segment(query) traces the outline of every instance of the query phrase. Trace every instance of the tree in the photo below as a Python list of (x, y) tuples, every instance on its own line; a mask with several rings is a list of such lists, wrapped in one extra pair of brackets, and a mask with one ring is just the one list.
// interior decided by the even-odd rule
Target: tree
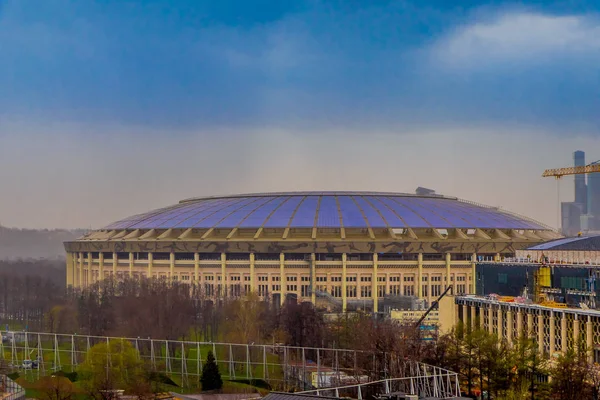
[(202, 388), (203, 391), (212, 390), (217, 390), (222, 388), (223, 384), (222, 378), (220, 373), (212, 351), (209, 351), (206, 364), (203, 367), (201, 377), (200, 379)]
[(125, 340), (112, 340), (112, 341), (95, 345), (87, 352), (85, 362), (81, 365), (80, 372), (83, 386), (92, 398), (106, 400), (115, 398), (115, 390), (130, 390), (139, 386), (139, 381), (147, 379), (146, 372), (137, 352), (129, 342)]
[(51, 376), (43, 377), (36, 383), (35, 387), (43, 396), (44, 400), (69, 400), (73, 398), (74, 394), (74, 387), (72, 383), (67, 377), (53, 375)]
[(587, 353), (584, 348), (575, 350), (570, 349), (565, 354), (561, 354), (557, 359), (551, 371), (552, 379), (552, 390), (557, 400), (566, 400), (579, 398), (583, 399), (591, 398), (592, 392), (592, 388), (589, 382), (590, 372), (590, 367), (587, 361)]

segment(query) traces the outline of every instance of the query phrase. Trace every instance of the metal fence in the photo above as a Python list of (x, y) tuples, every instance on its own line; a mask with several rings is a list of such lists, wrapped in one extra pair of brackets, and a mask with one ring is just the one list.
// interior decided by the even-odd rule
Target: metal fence
[(0, 375), (0, 399), (5, 400), (18, 400), (25, 399), (26, 395), (25, 390), (19, 385), (11, 379), (4, 375)]
[(153, 370), (168, 375), (180, 386), (193, 387), (197, 385), (209, 351), (213, 353), (222, 375), (225, 380), (263, 380), (275, 389), (295, 389), (304, 390), (377, 381), (382, 379), (410, 377), (417, 370), (430, 375), (438, 374), (433, 367), (401, 358), (393, 354), (339, 349), (247, 344), (160, 340), (149, 338), (125, 338), (27, 332), (0, 332), (0, 354), (9, 364), (12, 369), (37, 378), (58, 371), (77, 371), (91, 348), (102, 343), (107, 344), (113, 341), (128, 342), (135, 350), (138, 358)]
[(378, 395), (399, 392), (412, 395), (417, 395), (421, 398), (438, 398), (443, 399), (460, 397), (460, 388), (458, 376), (456, 373), (440, 368), (423, 364), (418, 365), (414, 364), (409, 377), (397, 378), (393, 378), (370, 382), (331, 388), (319, 389), (299, 392), (298, 394), (302, 394), (343, 398), (355, 398), (361, 400), (364, 398), (371, 398)]

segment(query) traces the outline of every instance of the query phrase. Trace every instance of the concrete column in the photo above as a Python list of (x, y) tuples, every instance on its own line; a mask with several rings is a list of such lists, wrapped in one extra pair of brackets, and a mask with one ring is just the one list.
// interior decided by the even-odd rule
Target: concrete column
[(284, 267), (285, 265), (285, 257), (284, 253), (280, 253), (280, 276), (281, 286), (280, 284), (281, 292), (281, 298), (280, 300), (282, 305), (284, 304), (286, 295), (285, 269)]
[(91, 252), (88, 252), (87, 255), (87, 282), (86, 282), (88, 287), (89, 286), (93, 283), (92, 278), (92, 256)]
[(222, 297), (227, 297), (227, 293), (226, 272), (226, 253), (221, 253), (221, 292), (219, 295)]
[(538, 321), (538, 330), (537, 334), (538, 338), (538, 348), (539, 350), (543, 355), (544, 351), (544, 317), (542, 313), (541, 313), (537, 315)]
[(400, 277), (400, 283), (399, 281), (400, 287), (400, 294), (403, 295), (404, 295), (404, 284), (405, 272), (403, 271)]
[(346, 313), (347, 307), (347, 295), (346, 297), (347, 284), (346, 280), (347, 274), (347, 257), (346, 253), (343, 253), (342, 256), (342, 311)]
[(199, 273), (199, 263), (200, 257), (199, 253), (194, 253), (194, 280), (196, 285), (198, 285), (200, 280)]
[(577, 314), (575, 314), (573, 324), (573, 342), (575, 347), (578, 345), (580, 332), (580, 322)]
[(418, 273), (416, 285), (417, 287), (417, 296), (418, 298), (422, 298), (422, 280), (423, 260), (423, 254), (419, 252), (418, 257)]
[(532, 335), (537, 335), (537, 332), (534, 332), (533, 329), (533, 321), (534, 317), (532, 313), (530, 312), (528, 313), (527, 314), (527, 327), (528, 331), (526, 333), (525, 331), (525, 336), (529, 337)]
[(476, 318), (477, 320), (476, 310), (477, 310), (475, 306), (472, 306), (470, 307), (471, 311), (471, 317), (470, 326), (473, 331), (476, 327)]
[(386, 280), (385, 284), (386, 288), (386, 292), (389, 296), (390, 292), (390, 284), (391, 286), (390, 279), (390, 273), (386, 273)]
[(489, 312), (483, 307), (485, 306), (482, 305), (479, 310), (480, 310), (480, 315), (479, 322), (481, 331), (482, 330), (484, 329), (484, 319), (485, 313)]
[(311, 279), (310, 283), (311, 293), (311, 301), (313, 305), (316, 305), (316, 255), (315, 253), (311, 253), (311, 273), (310, 275)]
[(147, 275), (148, 279), (152, 279), (153, 277), (153, 253), (149, 252), (148, 255), (148, 260)]
[(82, 255), (85, 253), (80, 252), (78, 258), (79, 265), (78, 270), (78, 287), (81, 288), (82, 288), (84, 284), (83, 271), (83, 260), (84, 256)]
[(490, 306), (490, 308), (488, 308), (488, 331), (491, 335), (493, 332), (493, 320), (494, 310), (493, 306)]
[(555, 328), (556, 330), (554, 312), (552, 311), (550, 312), (549, 323), (549, 330), (550, 328), (549, 337), (550, 344), (549, 348), (549, 352), (551, 356), (555, 353), (555, 335)]
[(103, 252), (99, 252), (99, 280), (103, 280), (104, 278), (104, 256)]
[(519, 308), (517, 312), (516, 318), (517, 328), (517, 338), (515, 339), (520, 339), (523, 335), (527, 336), (527, 334), (523, 332), (523, 315), (521, 309)]
[[(378, 280), (378, 253), (373, 253), (373, 261), (372, 284), (372, 288), (373, 308), (373, 312), (376, 313), (378, 312), (378, 285), (379, 287)], [(357, 282), (357, 285), (360, 285), (360, 282)], [(360, 290), (360, 287), (357, 288)]]
[(255, 282), (255, 255), (254, 253), (250, 253), (249, 257), (250, 267), (250, 288), (253, 293), (256, 291)]
[(588, 361), (591, 362), (593, 361), (593, 338), (592, 325), (591, 316), (587, 315), (586, 328), (586, 345), (588, 352)]
[(568, 348), (567, 343), (567, 336), (568, 338), (567, 331), (567, 323), (566, 316), (565, 312), (562, 312), (561, 319), (561, 350), (563, 354), (566, 353)]
[(67, 287), (75, 285), (74, 284), (74, 269), (75, 271), (73, 260), (73, 255), (71, 252), (67, 252), (66, 259), (66, 281)]
[(175, 279), (175, 269), (174, 271), (175, 265), (175, 254), (174, 252), (170, 252), (169, 265), (169, 277), (171, 281)]
[(118, 257), (117, 252), (113, 252), (113, 264), (112, 268), (113, 272), (113, 279), (117, 280), (117, 273)]
[(506, 339), (510, 346), (513, 342), (513, 317), (512, 313), (510, 309), (509, 308), (506, 312), (507, 330), (507, 334)]
[(462, 309), (462, 321), (464, 326), (467, 327), (469, 323), (468, 318), (468, 306), (465, 304), (463, 304)]
[(133, 252), (129, 252), (129, 277), (131, 278), (133, 277), (134, 259), (134, 254)]
[(504, 336), (503, 321), (503, 312), (501, 306), (499, 306), (496, 310), (497, 314), (498, 334), (498, 338), (501, 340), (505, 338)]
[[(449, 293), (454, 294), (454, 286), (451, 280), (451, 255), (450, 253), (446, 253), (445, 257), (446, 275), (446, 286), (452, 286), (451, 292)], [(446, 288), (442, 288), (443, 291)]]
[(476, 294), (476, 268), (477, 254), (473, 252), (472, 256), (471, 269), (471, 284), (470, 293), (472, 294)]

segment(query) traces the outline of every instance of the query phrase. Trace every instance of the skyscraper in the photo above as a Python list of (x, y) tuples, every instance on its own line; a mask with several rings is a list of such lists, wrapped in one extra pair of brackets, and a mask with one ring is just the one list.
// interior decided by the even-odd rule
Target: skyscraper
[[(580, 174), (575, 176), (575, 203), (580, 205), (582, 214), (588, 213), (588, 203), (589, 201), (587, 192), (586, 179), (586, 175)], [(574, 152), (573, 156), (574, 162), (575, 167), (581, 166), (585, 166), (585, 153), (579, 150)]]
[(600, 230), (600, 173), (592, 173), (588, 174), (587, 197), (587, 214), (592, 216), (592, 221), (590, 229), (596, 230)]

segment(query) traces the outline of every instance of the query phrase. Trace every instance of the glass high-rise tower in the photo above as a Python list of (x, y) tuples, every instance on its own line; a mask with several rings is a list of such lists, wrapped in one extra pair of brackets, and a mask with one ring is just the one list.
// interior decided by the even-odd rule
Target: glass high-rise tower
[[(588, 189), (586, 183), (586, 175), (580, 174), (575, 176), (575, 203), (581, 207), (581, 214), (588, 214)], [(575, 151), (573, 156), (574, 160), (574, 167), (585, 166), (585, 153), (582, 151)]]

